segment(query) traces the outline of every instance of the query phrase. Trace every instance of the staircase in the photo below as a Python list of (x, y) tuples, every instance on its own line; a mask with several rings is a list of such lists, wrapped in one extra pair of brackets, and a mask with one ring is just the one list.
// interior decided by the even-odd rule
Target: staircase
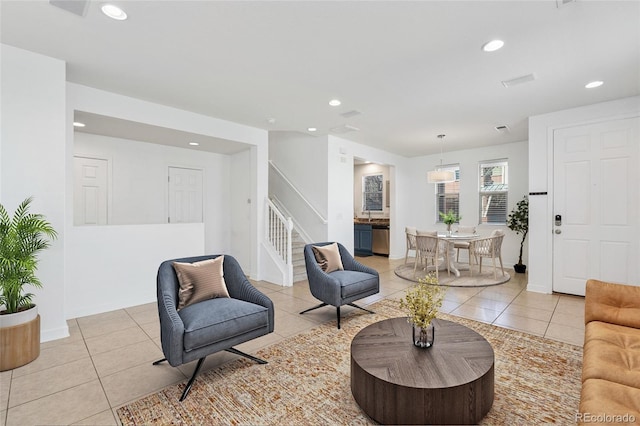
[(307, 279), (305, 262), (304, 257), (304, 247), (306, 243), (301, 237), (299, 233), (294, 229), (292, 231), (292, 251), (293, 273), (293, 283), (303, 281)]

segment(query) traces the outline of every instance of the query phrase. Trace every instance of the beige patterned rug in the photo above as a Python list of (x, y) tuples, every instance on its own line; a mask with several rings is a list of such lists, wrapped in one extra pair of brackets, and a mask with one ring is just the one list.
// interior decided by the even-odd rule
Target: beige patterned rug
[[(468, 266), (464, 266), (460, 271), (460, 277), (456, 277), (453, 273), (449, 274), (446, 269), (440, 270), (438, 280), (440, 285), (455, 287), (485, 287), (503, 284), (509, 281), (511, 277), (505, 269), (504, 276), (499, 266), (495, 278), (492, 264), (484, 264), (482, 272), (480, 274), (478, 267), (474, 265), (473, 275), (470, 274)], [(419, 264), (414, 274), (414, 262), (397, 266), (394, 271), (396, 275), (404, 279), (415, 282), (426, 276), (427, 272)], [(433, 272), (432, 267), (428, 272)]]
[[(387, 318), (404, 316), (394, 300), (383, 300), (371, 306), (376, 315), (353, 311), (343, 319), (340, 331), (332, 321), (259, 351), (257, 355), (269, 361), (268, 365), (259, 365), (243, 359), (235, 360), (198, 377), (187, 399), (182, 404), (178, 401), (185, 383), (172, 386), (118, 409), (117, 414), (124, 425), (357, 425), (375, 424), (359, 408), (350, 391), (350, 343), (359, 330), (370, 324)], [(495, 354), (495, 396), (492, 408), (481, 424), (494, 425), (573, 424), (578, 407), (581, 382), (582, 348), (507, 329), (443, 314), (442, 318), (455, 321), (472, 328), (484, 336), (492, 344)]]

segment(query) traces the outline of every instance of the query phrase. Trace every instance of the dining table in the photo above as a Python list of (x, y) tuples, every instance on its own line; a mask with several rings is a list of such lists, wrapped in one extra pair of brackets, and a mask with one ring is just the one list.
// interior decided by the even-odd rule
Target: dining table
[(460, 270), (469, 270), (469, 264), (462, 264), (455, 261), (455, 243), (461, 241), (469, 242), (480, 237), (477, 233), (472, 234), (466, 233), (459, 233), (455, 232), (451, 233), (438, 233), (438, 238), (446, 242), (447, 243), (449, 264), (449, 270), (454, 273), (456, 277), (460, 277)]

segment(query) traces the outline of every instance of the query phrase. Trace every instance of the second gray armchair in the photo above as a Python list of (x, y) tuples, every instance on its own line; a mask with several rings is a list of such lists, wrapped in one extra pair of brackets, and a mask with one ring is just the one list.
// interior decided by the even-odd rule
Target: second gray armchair
[[(377, 271), (358, 262), (354, 258), (341, 243), (323, 242), (321, 243), (309, 244), (304, 247), (305, 262), (310, 290), (313, 296), (323, 303), (301, 312), (301, 314), (329, 305), (336, 307), (337, 313), (337, 328), (340, 329), (340, 306), (349, 305), (373, 314), (370, 310), (357, 306), (353, 302), (379, 292), (379, 275)], [(327, 258), (323, 258), (321, 253), (317, 257), (314, 251), (314, 245), (318, 252), (328, 253)], [(334, 270), (334, 266), (339, 268)]]

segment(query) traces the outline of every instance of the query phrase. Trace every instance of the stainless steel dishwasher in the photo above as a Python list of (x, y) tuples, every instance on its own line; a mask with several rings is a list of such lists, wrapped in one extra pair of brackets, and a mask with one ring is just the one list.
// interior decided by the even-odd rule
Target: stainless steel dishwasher
[(389, 226), (373, 225), (372, 234), (372, 250), (374, 254), (389, 256)]

